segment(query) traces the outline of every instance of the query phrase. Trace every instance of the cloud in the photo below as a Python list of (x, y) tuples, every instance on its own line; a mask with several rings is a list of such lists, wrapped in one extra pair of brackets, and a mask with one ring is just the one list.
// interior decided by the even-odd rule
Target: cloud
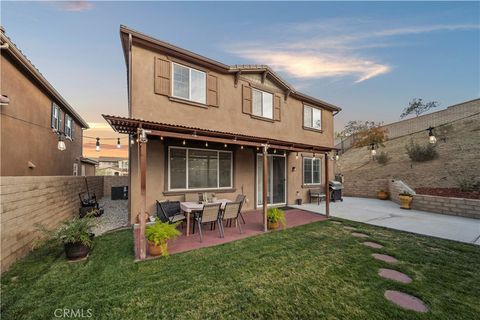
[(92, 2), (83, 0), (78, 0), (80, 1), (59, 1), (54, 3), (59, 10), (67, 11), (76, 12), (84, 11), (92, 9), (94, 6)]
[(90, 129), (103, 130), (113, 131), (111, 127), (108, 123), (107, 123), (89, 122), (88, 123)]
[(318, 21), (288, 24), (275, 30), (283, 30), (279, 35), (279, 41), (264, 41), (236, 43), (224, 46), (226, 50), (231, 53), (253, 62), (263, 64), (269, 64), (276, 70), (284, 72), (297, 79), (353, 77), (356, 84), (390, 72), (393, 68), (391, 63), (384, 62), (371, 54), (371, 49), (386, 48), (407, 44), (398, 41), (399, 37), (435, 32), (446, 31), (473, 30), (480, 28), (478, 24), (445, 24), (379, 28), (379, 21), (345, 19), (341, 18), (318, 22)]

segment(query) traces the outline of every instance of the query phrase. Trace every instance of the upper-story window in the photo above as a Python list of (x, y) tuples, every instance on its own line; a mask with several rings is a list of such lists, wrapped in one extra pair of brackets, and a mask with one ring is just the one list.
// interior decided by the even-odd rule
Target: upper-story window
[(318, 130), (322, 130), (322, 113), (320, 109), (305, 105), (304, 106), (304, 127)]
[(57, 104), (53, 103), (52, 105), (51, 116), (51, 126), (54, 130), (59, 131), (60, 131), (62, 123), (62, 112), (60, 108)]
[(66, 113), (65, 118), (65, 125), (64, 132), (66, 137), (70, 139), (73, 139), (73, 122), (72, 118), (68, 115)]
[(258, 116), (273, 119), (273, 95), (270, 93), (262, 91), (256, 89), (252, 89), (252, 114)]
[(173, 89), (173, 96), (179, 98), (188, 100), (199, 103), (206, 104), (206, 73), (192, 68), (181, 65), (176, 63), (172, 63), (173, 67), (173, 81), (172, 85)]

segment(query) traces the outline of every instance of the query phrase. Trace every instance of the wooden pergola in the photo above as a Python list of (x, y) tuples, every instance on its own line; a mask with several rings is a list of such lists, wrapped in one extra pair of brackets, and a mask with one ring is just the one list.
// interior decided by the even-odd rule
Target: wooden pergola
[(141, 212), (139, 213), (140, 221), (140, 251), (139, 253), (141, 261), (146, 258), (146, 243), (144, 235), (146, 226), (145, 213), (149, 214), (146, 209), (146, 180), (147, 158), (147, 150), (148, 136), (152, 136), (185, 140), (191, 140), (242, 146), (249, 147), (261, 148), (263, 156), (263, 223), (264, 231), (267, 231), (267, 190), (268, 166), (268, 150), (273, 149), (294, 152), (305, 152), (319, 154), (324, 154), (325, 172), (325, 193), (326, 199), (325, 203), (326, 215), (329, 218), (330, 193), (328, 184), (329, 178), (329, 165), (328, 161), (329, 157), (328, 153), (336, 149), (332, 147), (326, 147), (259, 137), (183, 126), (167, 124), (130, 118), (107, 115), (103, 115), (104, 118), (116, 132), (129, 135), (137, 138), (138, 154), (138, 168), (140, 184), (140, 194)]

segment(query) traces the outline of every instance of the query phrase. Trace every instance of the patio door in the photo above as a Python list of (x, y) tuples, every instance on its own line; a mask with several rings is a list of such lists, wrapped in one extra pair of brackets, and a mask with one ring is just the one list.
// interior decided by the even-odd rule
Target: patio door
[[(268, 165), (267, 188), (267, 205), (278, 205), (286, 203), (286, 157), (283, 155), (267, 155)], [(257, 206), (263, 206), (263, 154), (257, 154), (257, 172), (256, 176), (257, 202)]]

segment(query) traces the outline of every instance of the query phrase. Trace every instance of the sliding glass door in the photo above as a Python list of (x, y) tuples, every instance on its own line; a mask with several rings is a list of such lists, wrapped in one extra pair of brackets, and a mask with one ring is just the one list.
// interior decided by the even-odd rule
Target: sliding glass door
[[(271, 205), (282, 204), (286, 204), (286, 157), (282, 155), (267, 155), (268, 165), (267, 188), (267, 204)], [(263, 154), (257, 154), (257, 202), (257, 206), (263, 205)]]

